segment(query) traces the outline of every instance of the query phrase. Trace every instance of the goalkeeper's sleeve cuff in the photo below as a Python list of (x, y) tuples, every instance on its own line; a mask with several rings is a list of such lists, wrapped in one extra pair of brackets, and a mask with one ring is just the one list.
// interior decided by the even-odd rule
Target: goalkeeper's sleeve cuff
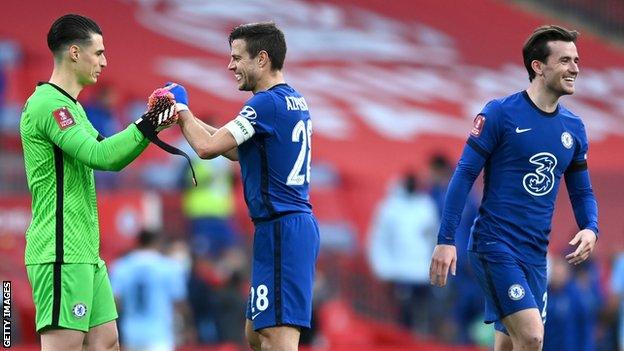
[(158, 134), (158, 132), (150, 122), (146, 119), (145, 115), (143, 115), (143, 116), (136, 120), (134, 123), (139, 131), (143, 134), (144, 137), (149, 138), (153, 136)]

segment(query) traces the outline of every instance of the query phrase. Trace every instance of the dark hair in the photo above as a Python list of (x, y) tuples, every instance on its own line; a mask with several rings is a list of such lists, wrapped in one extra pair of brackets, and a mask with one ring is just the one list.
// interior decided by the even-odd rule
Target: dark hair
[(452, 166), (449, 160), (445, 155), (441, 154), (435, 154), (429, 158), (429, 165), (431, 169), (438, 170), (448, 170), (452, 168)]
[(404, 175), (403, 180), (403, 184), (404, 188), (409, 195), (413, 194), (418, 190), (419, 184), (419, 180), (416, 174), (412, 171), (407, 171)]
[(145, 229), (144, 229), (139, 232), (139, 233), (137, 237), (138, 246), (141, 248), (149, 247), (152, 246), (158, 242), (159, 242), (160, 238), (160, 234), (156, 232)]
[(229, 41), (230, 47), (235, 39), (245, 39), (247, 51), (252, 58), (256, 57), (261, 50), (266, 51), (271, 61), (271, 70), (282, 70), (287, 49), (284, 35), (282, 31), (278, 28), (274, 22), (264, 22), (260, 23), (253, 23), (245, 24), (235, 27), (230, 34)]
[(529, 75), (529, 80), (532, 81), (535, 77), (535, 72), (531, 66), (532, 61), (535, 60), (545, 63), (551, 52), (547, 44), (552, 41), (576, 42), (579, 32), (573, 30), (571, 31), (556, 25), (544, 25), (534, 30), (534, 31), (525, 43), (522, 50), (524, 63), (525, 66)]
[(47, 43), (49, 48), (55, 55), (61, 50), (67, 46), (76, 43), (80, 45), (88, 45), (90, 42), (92, 34), (98, 34), (102, 35), (102, 31), (96, 22), (87, 17), (75, 14), (67, 14), (57, 19), (51, 26), (47, 36)]

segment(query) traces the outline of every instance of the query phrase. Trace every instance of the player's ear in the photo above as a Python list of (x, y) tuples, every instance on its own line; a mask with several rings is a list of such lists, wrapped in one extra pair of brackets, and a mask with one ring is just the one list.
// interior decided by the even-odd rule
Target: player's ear
[(70, 45), (68, 49), (69, 57), (73, 62), (77, 62), (79, 54), (80, 49), (79, 46), (74, 44), (75, 45)]
[(543, 73), (543, 64), (541, 61), (537, 60), (533, 60), (531, 63), (531, 66), (537, 76), (541, 76)]
[(258, 64), (261, 68), (267, 66), (265, 65), (270, 64), (270, 60), (268, 54), (265, 50), (261, 50), (258, 54), (256, 58)]

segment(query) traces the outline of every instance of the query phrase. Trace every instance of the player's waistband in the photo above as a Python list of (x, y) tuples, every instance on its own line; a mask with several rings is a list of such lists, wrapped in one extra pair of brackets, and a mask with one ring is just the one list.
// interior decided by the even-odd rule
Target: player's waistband
[(292, 210), (288, 211), (284, 211), (275, 213), (272, 215), (268, 217), (266, 217), (252, 218), (252, 222), (255, 224), (263, 223), (272, 221), (288, 215), (295, 214), (310, 214), (310, 212), (298, 210)]

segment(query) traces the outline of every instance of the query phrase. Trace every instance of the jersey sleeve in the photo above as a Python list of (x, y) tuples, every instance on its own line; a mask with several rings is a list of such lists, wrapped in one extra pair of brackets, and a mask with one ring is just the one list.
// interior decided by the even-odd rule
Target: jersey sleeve
[(587, 169), (587, 156), (589, 144), (584, 125), (581, 123), (578, 134), (576, 136), (575, 148), (575, 152), (572, 161), (566, 170), (566, 173), (570, 173), (585, 170)]
[(487, 159), (489, 156), (495, 149), (502, 139), (504, 130), (503, 125), (503, 116), (502, 109), (499, 102), (495, 100), (489, 102), (475, 118), (473, 124), (467, 143), (475, 151), (484, 158)]
[(580, 229), (591, 229), (597, 236), (599, 232), (598, 223), (598, 207), (591, 183), (587, 162), (588, 142), (584, 127), (581, 123), (581, 127), (576, 139), (576, 143), (575, 153), (571, 162), (564, 174), (566, 185), (577, 224)]
[(466, 145), (452, 177), (449, 183), (444, 206), (441, 217), (437, 244), (455, 245), (455, 233), (460, 223), (463, 210), (467, 199), (474, 182), (485, 165), (486, 159), (476, 151), (473, 147)]
[(267, 92), (261, 92), (256, 94), (248, 100), (239, 113), (238, 116), (243, 117), (249, 121), (255, 132), (255, 134), (272, 134), (274, 130), (275, 104), (271, 95)]
[(103, 139), (93, 134), (92, 127), (88, 121), (81, 121), (74, 116), (79, 114), (70, 107), (54, 105), (43, 107), (39, 112), (42, 116), (37, 118), (39, 131), (65, 152), (90, 167), (99, 170), (108, 170), (117, 171), (122, 169), (137, 157), (147, 146), (149, 142), (133, 123), (124, 130), (108, 138)]

